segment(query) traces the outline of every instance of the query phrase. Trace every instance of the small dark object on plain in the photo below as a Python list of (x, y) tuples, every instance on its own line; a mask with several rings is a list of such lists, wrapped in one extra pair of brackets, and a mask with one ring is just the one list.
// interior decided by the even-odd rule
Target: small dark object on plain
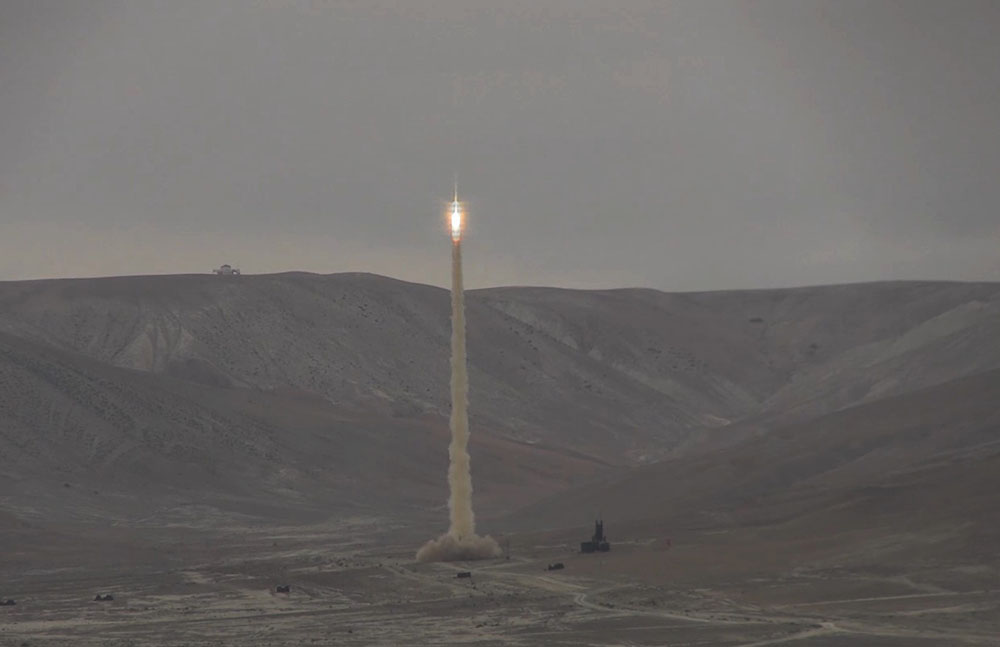
[(94, 601), (113, 601), (114, 599), (113, 594), (97, 594), (94, 599)]
[(556, 570), (561, 570), (565, 568), (564, 564), (560, 562), (556, 562), (558, 563), (550, 564), (548, 565), (547, 570), (551, 571)]
[(459, 572), (456, 574), (456, 578), (471, 578), (471, 572), (466, 571), (464, 572)]
[(276, 592), (279, 593), (290, 593), (290, 585), (278, 585), (276, 588)]
[(16, 605), (16, 601), (12, 599), (2, 599), (4, 600), (0, 601), (0, 606), (14, 606)]
[(595, 521), (595, 530), (591, 541), (581, 543), (581, 553), (607, 552), (611, 549), (604, 532), (603, 521), (599, 519)]

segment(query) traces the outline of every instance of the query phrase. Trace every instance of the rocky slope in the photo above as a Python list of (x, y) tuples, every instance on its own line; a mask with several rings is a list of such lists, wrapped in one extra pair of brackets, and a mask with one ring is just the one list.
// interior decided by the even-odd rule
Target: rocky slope
[[(30, 516), (33, 497), (81, 513), (111, 508), (116, 500), (83, 492), (123, 492), (157, 501), (190, 501), (192, 492), (235, 509), (361, 507), (426, 511), (444, 501), (449, 314), (447, 291), (366, 274), (320, 275), (292, 273), (243, 277), (161, 276), (0, 283), (0, 480), (8, 484), (0, 501)], [(676, 294), (644, 290), (577, 291), (540, 288), (508, 288), (473, 291), (467, 296), (475, 477), (484, 506), (497, 513), (607, 472), (706, 446), (722, 447), (788, 425), (1000, 368), (1000, 284), (886, 283), (779, 290)], [(46, 487), (70, 483), (53, 495)]]
[[(527, 530), (567, 528), (601, 513), (612, 521), (612, 538), (722, 535), (720, 542), (749, 563), (764, 559), (809, 569), (859, 568), (888, 573), (916, 566), (932, 568), (965, 564), (997, 572), (996, 547), (1000, 541), (1000, 520), (995, 513), (1000, 474), (1000, 371), (994, 370), (768, 430), (742, 430), (742, 441), (716, 444), (708, 441), (676, 458), (609, 475), (593, 483), (558, 493), (505, 519), (505, 526)], [(581, 527), (575, 535), (586, 538), (588, 529)], [(732, 567), (733, 559), (729, 555), (719, 558)], [(747, 547), (760, 551), (756, 558)]]

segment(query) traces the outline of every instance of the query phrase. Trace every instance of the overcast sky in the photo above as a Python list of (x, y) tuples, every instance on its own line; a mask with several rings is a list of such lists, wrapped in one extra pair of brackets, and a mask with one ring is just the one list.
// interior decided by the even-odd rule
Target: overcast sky
[(1000, 280), (1000, 3), (964, 1), (573, 1), (74, 0), (0, 0), (0, 279), (207, 271), (227, 261), (250, 273), (298, 269), (318, 272), (369, 271), (441, 286), (448, 281), (449, 244), (442, 211), (456, 173), (471, 210), (465, 260), (470, 285), (543, 284), (577, 287), (648, 286), (668, 290), (743, 288), (891, 279)]

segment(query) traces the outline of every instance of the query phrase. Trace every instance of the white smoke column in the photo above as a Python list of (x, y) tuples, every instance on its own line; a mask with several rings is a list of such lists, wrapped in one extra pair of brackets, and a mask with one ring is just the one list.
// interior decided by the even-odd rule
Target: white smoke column
[(475, 536), (475, 523), (471, 500), (472, 490), (470, 463), (468, 448), (469, 429), (468, 422), (468, 389), (464, 303), (464, 290), (462, 272), (461, 241), (457, 240), (452, 244), (452, 274), (451, 395), (452, 406), (450, 419), (451, 441), (449, 448), (450, 463), (448, 476), (450, 491), (449, 507), (450, 517), (450, 533), (459, 539)]
[(452, 406), (450, 419), (451, 441), (449, 448), (450, 460), (448, 478), (450, 493), (449, 504), (450, 524), (449, 531), (438, 539), (427, 542), (416, 554), (419, 561), (448, 561), (482, 559), (499, 556), (502, 550), (492, 536), (480, 537), (475, 534), (475, 521), (472, 506), (472, 488), (468, 442), (469, 436), (468, 413), (468, 389), (465, 322), (461, 246), (461, 215), (457, 192), (453, 206), (452, 237), (452, 273), (451, 398)]

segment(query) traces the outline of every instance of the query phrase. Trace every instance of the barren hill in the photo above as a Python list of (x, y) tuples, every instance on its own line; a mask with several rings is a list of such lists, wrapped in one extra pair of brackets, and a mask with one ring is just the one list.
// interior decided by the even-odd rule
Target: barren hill
[[(708, 524), (720, 518), (740, 519), (751, 522), (787, 514), (789, 502), (797, 502), (812, 510), (818, 500), (831, 501), (886, 482), (921, 479), (941, 467), (968, 465), (1000, 454), (1000, 371), (992, 371), (903, 395), (887, 398), (806, 421), (744, 435), (738, 443), (717, 447), (709, 443), (670, 459), (637, 468), (554, 497), (523, 510), (521, 514), (545, 520), (554, 527), (569, 525), (573, 519), (585, 518), (598, 510), (614, 510), (616, 518), (633, 520), (673, 518)], [(990, 500), (995, 496), (992, 491), (981, 493)], [(635, 499), (634, 492), (644, 492), (642, 499)]]
[[(892, 572), (905, 568), (996, 564), (996, 547), (1000, 541), (1000, 520), (995, 513), (1000, 480), (1000, 371), (995, 370), (769, 430), (744, 433), (740, 442), (714, 445), (711, 441), (669, 460), (633, 469), (556, 495), (519, 511), (505, 523), (522, 529), (565, 528), (602, 513), (615, 520), (617, 538), (702, 534), (697, 541), (718, 534), (718, 564), (727, 564), (729, 575), (765, 560), (775, 568), (861, 568)], [(583, 527), (575, 535), (586, 537)]]
[[(36, 502), (85, 514), (135, 504), (110, 495), (120, 493), (166, 504), (200, 499), (265, 516), (275, 510), (349, 508), (429, 510), (443, 503), (448, 366), (448, 296), (444, 290), (366, 274), (288, 274), (236, 277), (186, 275), (0, 283), (0, 479), (11, 485), (1, 502), (25, 515)], [(671, 294), (639, 289), (580, 291), (540, 288), (507, 288), (472, 291), (467, 298), (475, 480), (485, 509), (503, 511), (594, 477), (603, 471), (656, 460), (707, 438), (738, 442), (745, 437), (844, 409), (1000, 368), (1000, 284), (887, 283), (780, 290)]]
[[(23, 518), (39, 520), (117, 518), (133, 521), (148, 517), (185, 518), (204, 505), (251, 517), (294, 520), (373, 511), (414, 515), (441, 505), (447, 496), (441, 475), (447, 469), (447, 420), (431, 414), (406, 418), (337, 407), (317, 396), (292, 389), (265, 390), (216, 386), (109, 366), (93, 359), (0, 333), (0, 482), (5, 483), (0, 500)], [(538, 490), (561, 488), (606, 466), (597, 459), (525, 445), (486, 430), (476, 438), (477, 471), (484, 476), (480, 496), (487, 507), (507, 508)]]

